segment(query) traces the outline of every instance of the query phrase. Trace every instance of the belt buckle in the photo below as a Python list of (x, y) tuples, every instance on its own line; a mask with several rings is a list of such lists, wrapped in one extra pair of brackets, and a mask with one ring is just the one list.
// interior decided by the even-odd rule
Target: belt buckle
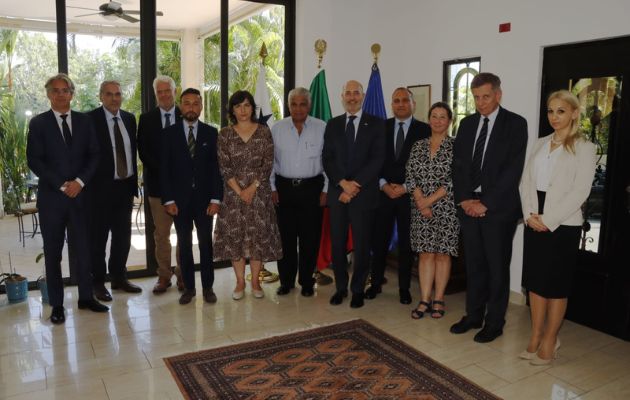
[(291, 183), (293, 187), (295, 187), (299, 186), (302, 180), (302, 179), (297, 178), (293, 178), (292, 180), (291, 178)]

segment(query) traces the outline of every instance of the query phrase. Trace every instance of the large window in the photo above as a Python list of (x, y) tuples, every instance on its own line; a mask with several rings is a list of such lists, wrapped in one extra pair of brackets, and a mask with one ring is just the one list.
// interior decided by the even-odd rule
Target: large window
[(470, 88), (471, 80), (480, 72), (480, 57), (474, 58), (452, 60), (444, 62), (443, 89), (443, 101), (447, 102), (451, 107), (453, 111), (453, 116), (452, 133), (456, 133), (461, 119), (475, 112), (475, 106), (473, 97)]

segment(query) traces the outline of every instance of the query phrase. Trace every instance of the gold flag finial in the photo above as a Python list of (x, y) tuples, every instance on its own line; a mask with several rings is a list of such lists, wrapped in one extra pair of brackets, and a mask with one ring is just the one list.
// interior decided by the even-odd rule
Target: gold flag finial
[(263, 65), (265, 62), (265, 60), (268, 55), (268, 54), (265, 42), (263, 42), (260, 50), (259, 55), (261, 57)]
[(314, 45), (315, 51), (318, 55), (318, 69), (320, 69), (323, 58), (323, 54), (324, 55), (326, 51), (327, 45), (326, 41), (322, 39), (317, 39)]
[(371, 51), (373, 55), (374, 59), (374, 63), (377, 63), (381, 48), (380, 44), (376, 43), (373, 43), (371, 47)]

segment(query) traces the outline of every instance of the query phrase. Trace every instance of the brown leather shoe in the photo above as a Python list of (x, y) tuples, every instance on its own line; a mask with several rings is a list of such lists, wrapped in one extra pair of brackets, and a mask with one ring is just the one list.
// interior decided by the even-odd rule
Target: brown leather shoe
[(157, 282), (156, 283), (153, 288), (153, 293), (156, 294), (160, 294), (165, 293), (168, 288), (172, 286), (171, 280), (167, 278), (161, 277), (159, 277)]
[(210, 303), (212, 304), (217, 302), (217, 298), (215, 293), (214, 293), (212, 288), (204, 288), (203, 291), (203, 295), (205, 302)]
[(179, 304), (183, 305), (191, 302), (193, 297), (195, 297), (196, 293), (195, 289), (191, 290), (185, 290), (181, 296), (179, 300)]

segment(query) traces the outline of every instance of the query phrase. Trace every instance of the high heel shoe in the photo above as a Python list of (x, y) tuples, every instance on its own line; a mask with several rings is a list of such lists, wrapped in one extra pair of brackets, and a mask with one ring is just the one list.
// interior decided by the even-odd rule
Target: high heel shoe
[(244, 290), (240, 290), (242, 291), (234, 291), (232, 294), (232, 298), (235, 300), (241, 300), (244, 296)]
[(519, 358), (525, 360), (532, 360), (536, 356), (537, 352), (529, 352), (530, 351), (525, 350), (519, 354)]
[(252, 293), (253, 295), (256, 299), (260, 299), (264, 298), (264, 292), (261, 288), (260, 290), (252, 289)]
[[(530, 365), (539, 366), (549, 365), (552, 361), (558, 358), (558, 348), (559, 350), (561, 344), (559, 339), (557, 339), (554, 347), (554, 351), (551, 359), (543, 359), (539, 357), (537, 353), (533, 353), (533, 355), (533, 356), (530, 360)], [(528, 354), (532, 354), (532, 353), (528, 353)]]

